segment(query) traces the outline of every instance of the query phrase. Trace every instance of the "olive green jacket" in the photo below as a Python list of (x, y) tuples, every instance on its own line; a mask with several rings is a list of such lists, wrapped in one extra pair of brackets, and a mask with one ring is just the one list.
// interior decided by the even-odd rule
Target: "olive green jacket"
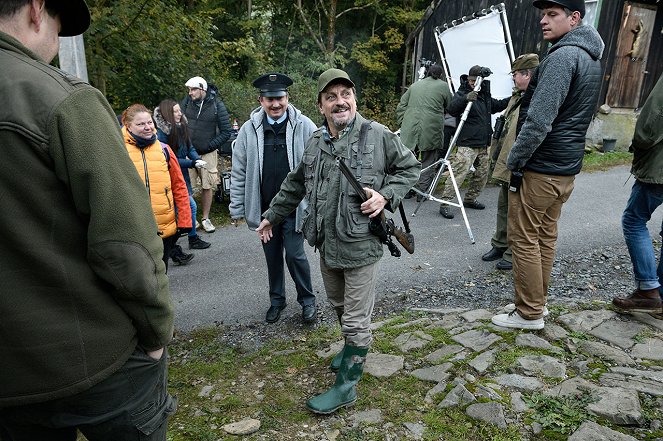
[(632, 142), (632, 147), (634, 154), (631, 172), (640, 181), (652, 184), (663, 184), (663, 76), (661, 76), (646, 101), (638, 118)]
[[(307, 197), (310, 203), (304, 214), (304, 233), (310, 228), (309, 222), (315, 222), (314, 230), (318, 233), (315, 243), (328, 267), (342, 269), (357, 268), (374, 263), (382, 257), (383, 247), (378, 238), (368, 230), (369, 218), (360, 211), (361, 200), (342, 174), (336, 161), (338, 157), (343, 158), (357, 176), (358, 164), (358, 147), (360, 127), (365, 120), (358, 112), (351, 130), (337, 140), (325, 142), (326, 128), (317, 129), (307, 143), (301, 163), (287, 177), (263, 217), (273, 224), (279, 223), (294, 210), (303, 198)], [(389, 210), (397, 207), (404, 195), (418, 180), (421, 166), (412, 153), (400, 141), (398, 137), (381, 124), (371, 121), (362, 158), (360, 182), (362, 186), (375, 189), (387, 199)], [(317, 174), (317, 190), (313, 190)], [(315, 220), (311, 212), (317, 213)]]
[(86, 83), (49, 65), (15, 39), (0, 31), (0, 94), (4, 103), (0, 108), (0, 141), (4, 162), (0, 170), (0, 215), (3, 233), (0, 243), (0, 312), (0, 407), (40, 402), (76, 394), (105, 379), (122, 366), (139, 343), (147, 350), (159, 349), (171, 340), (173, 328), (173, 308), (162, 258), (163, 249), (146, 189), (128, 156), (114, 113), (101, 93)]
[(516, 131), (518, 119), (521, 100), (524, 92), (516, 89), (513, 93), (503, 114), (506, 118), (502, 132), (502, 134), (498, 140), (493, 140), (493, 148), (497, 149), (494, 153), (498, 155), (495, 165), (492, 178), (499, 181), (507, 183), (510, 182), (511, 172), (506, 165), (506, 160), (516, 138)]
[(444, 146), (444, 113), (452, 98), (450, 90), (446, 82), (440, 79), (435, 79), (430, 76), (412, 84), (401, 98), (396, 110), (398, 123), (401, 129), (400, 134), (403, 144), (413, 151), (416, 147), (421, 151), (440, 149)]

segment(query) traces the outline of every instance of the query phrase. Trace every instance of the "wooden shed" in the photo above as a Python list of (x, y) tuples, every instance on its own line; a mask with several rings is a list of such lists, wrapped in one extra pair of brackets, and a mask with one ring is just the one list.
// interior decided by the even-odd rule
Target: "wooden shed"
[[(602, 60), (603, 82), (598, 105), (607, 104), (612, 108), (635, 109), (640, 107), (663, 72), (663, 1), (659, 0), (586, 0), (585, 24), (593, 26), (598, 30), (606, 45)], [(411, 76), (404, 79), (404, 86), (411, 82), (422, 58), (440, 61), (434, 33), (435, 28), (500, 3), (487, 0), (433, 0), (416, 29), (410, 35), (407, 40)], [(515, 55), (531, 52), (544, 56), (549, 44), (543, 40), (539, 24), (540, 11), (532, 6), (532, 0), (504, 0)]]

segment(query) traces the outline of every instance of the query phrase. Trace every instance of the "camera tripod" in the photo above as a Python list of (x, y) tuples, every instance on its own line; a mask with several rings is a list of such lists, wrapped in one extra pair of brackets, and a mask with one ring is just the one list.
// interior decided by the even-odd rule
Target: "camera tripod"
[[(475, 240), (466, 214), (461, 195), (448, 158), (455, 146), (457, 140), (471, 108), (474, 102), (470, 100), (461, 116), (458, 125), (445, 156), (429, 166), (421, 170), (422, 172), (439, 167), (436, 174), (425, 193), (417, 187), (413, 187), (413, 191), (424, 198), (418, 204), (413, 214), (415, 216), (423, 203), (427, 200), (432, 200), (444, 204), (460, 208), (468, 234), (472, 244), (475, 244)], [(441, 176), (447, 168), (449, 176), (445, 185), (452, 183), (458, 203), (438, 198), (433, 195)], [(480, 76), (477, 76), (474, 89), (473, 90), (478, 93), (484, 78)]]

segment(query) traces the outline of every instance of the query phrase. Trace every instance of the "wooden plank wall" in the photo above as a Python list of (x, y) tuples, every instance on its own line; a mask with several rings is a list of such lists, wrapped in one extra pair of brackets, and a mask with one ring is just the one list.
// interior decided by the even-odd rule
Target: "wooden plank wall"
[[(544, 56), (548, 47), (547, 42), (543, 41), (539, 23), (539, 10), (533, 7), (531, 0), (503, 0), (507, 11), (507, 17), (511, 33), (514, 52), (516, 56), (523, 53), (532, 52)], [(438, 49), (434, 39), (434, 28), (443, 24), (489, 7), (500, 2), (496, 0), (441, 0), (424, 25), (415, 47), (420, 46), (420, 51), (414, 55), (414, 59), (423, 58), (439, 61)], [(605, 78), (598, 104), (604, 103), (610, 74), (612, 68), (619, 26), (624, 3), (624, 0), (602, 0), (598, 30), (606, 45), (602, 61), (602, 66)], [(658, 10), (650, 47), (647, 69), (649, 73), (645, 78), (640, 105), (644, 104), (644, 101), (663, 71), (663, 7), (659, 2)], [(656, 0), (642, 0), (641, 3), (656, 4)]]

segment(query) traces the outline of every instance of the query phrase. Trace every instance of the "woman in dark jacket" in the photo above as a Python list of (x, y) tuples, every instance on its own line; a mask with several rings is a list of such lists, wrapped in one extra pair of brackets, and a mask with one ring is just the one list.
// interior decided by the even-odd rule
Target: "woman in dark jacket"
[[(165, 99), (155, 109), (153, 114), (157, 128), (157, 135), (159, 140), (170, 145), (175, 152), (187, 186), (194, 225), (188, 236), (189, 244), (189, 249), (207, 249), (211, 244), (203, 240), (197, 235), (195, 223), (197, 206), (194, 198), (188, 169), (205, 167), (206, 163), (202, 161), (199, 155), (193, 147), (189, 134), (186, 117), (182, 113), (179, 105), (175, 100)], [(178, 244), (173, 250), (171, 257), (175, 263), (182, 265), (188, 263), (194, 255), (184, 253)]]

